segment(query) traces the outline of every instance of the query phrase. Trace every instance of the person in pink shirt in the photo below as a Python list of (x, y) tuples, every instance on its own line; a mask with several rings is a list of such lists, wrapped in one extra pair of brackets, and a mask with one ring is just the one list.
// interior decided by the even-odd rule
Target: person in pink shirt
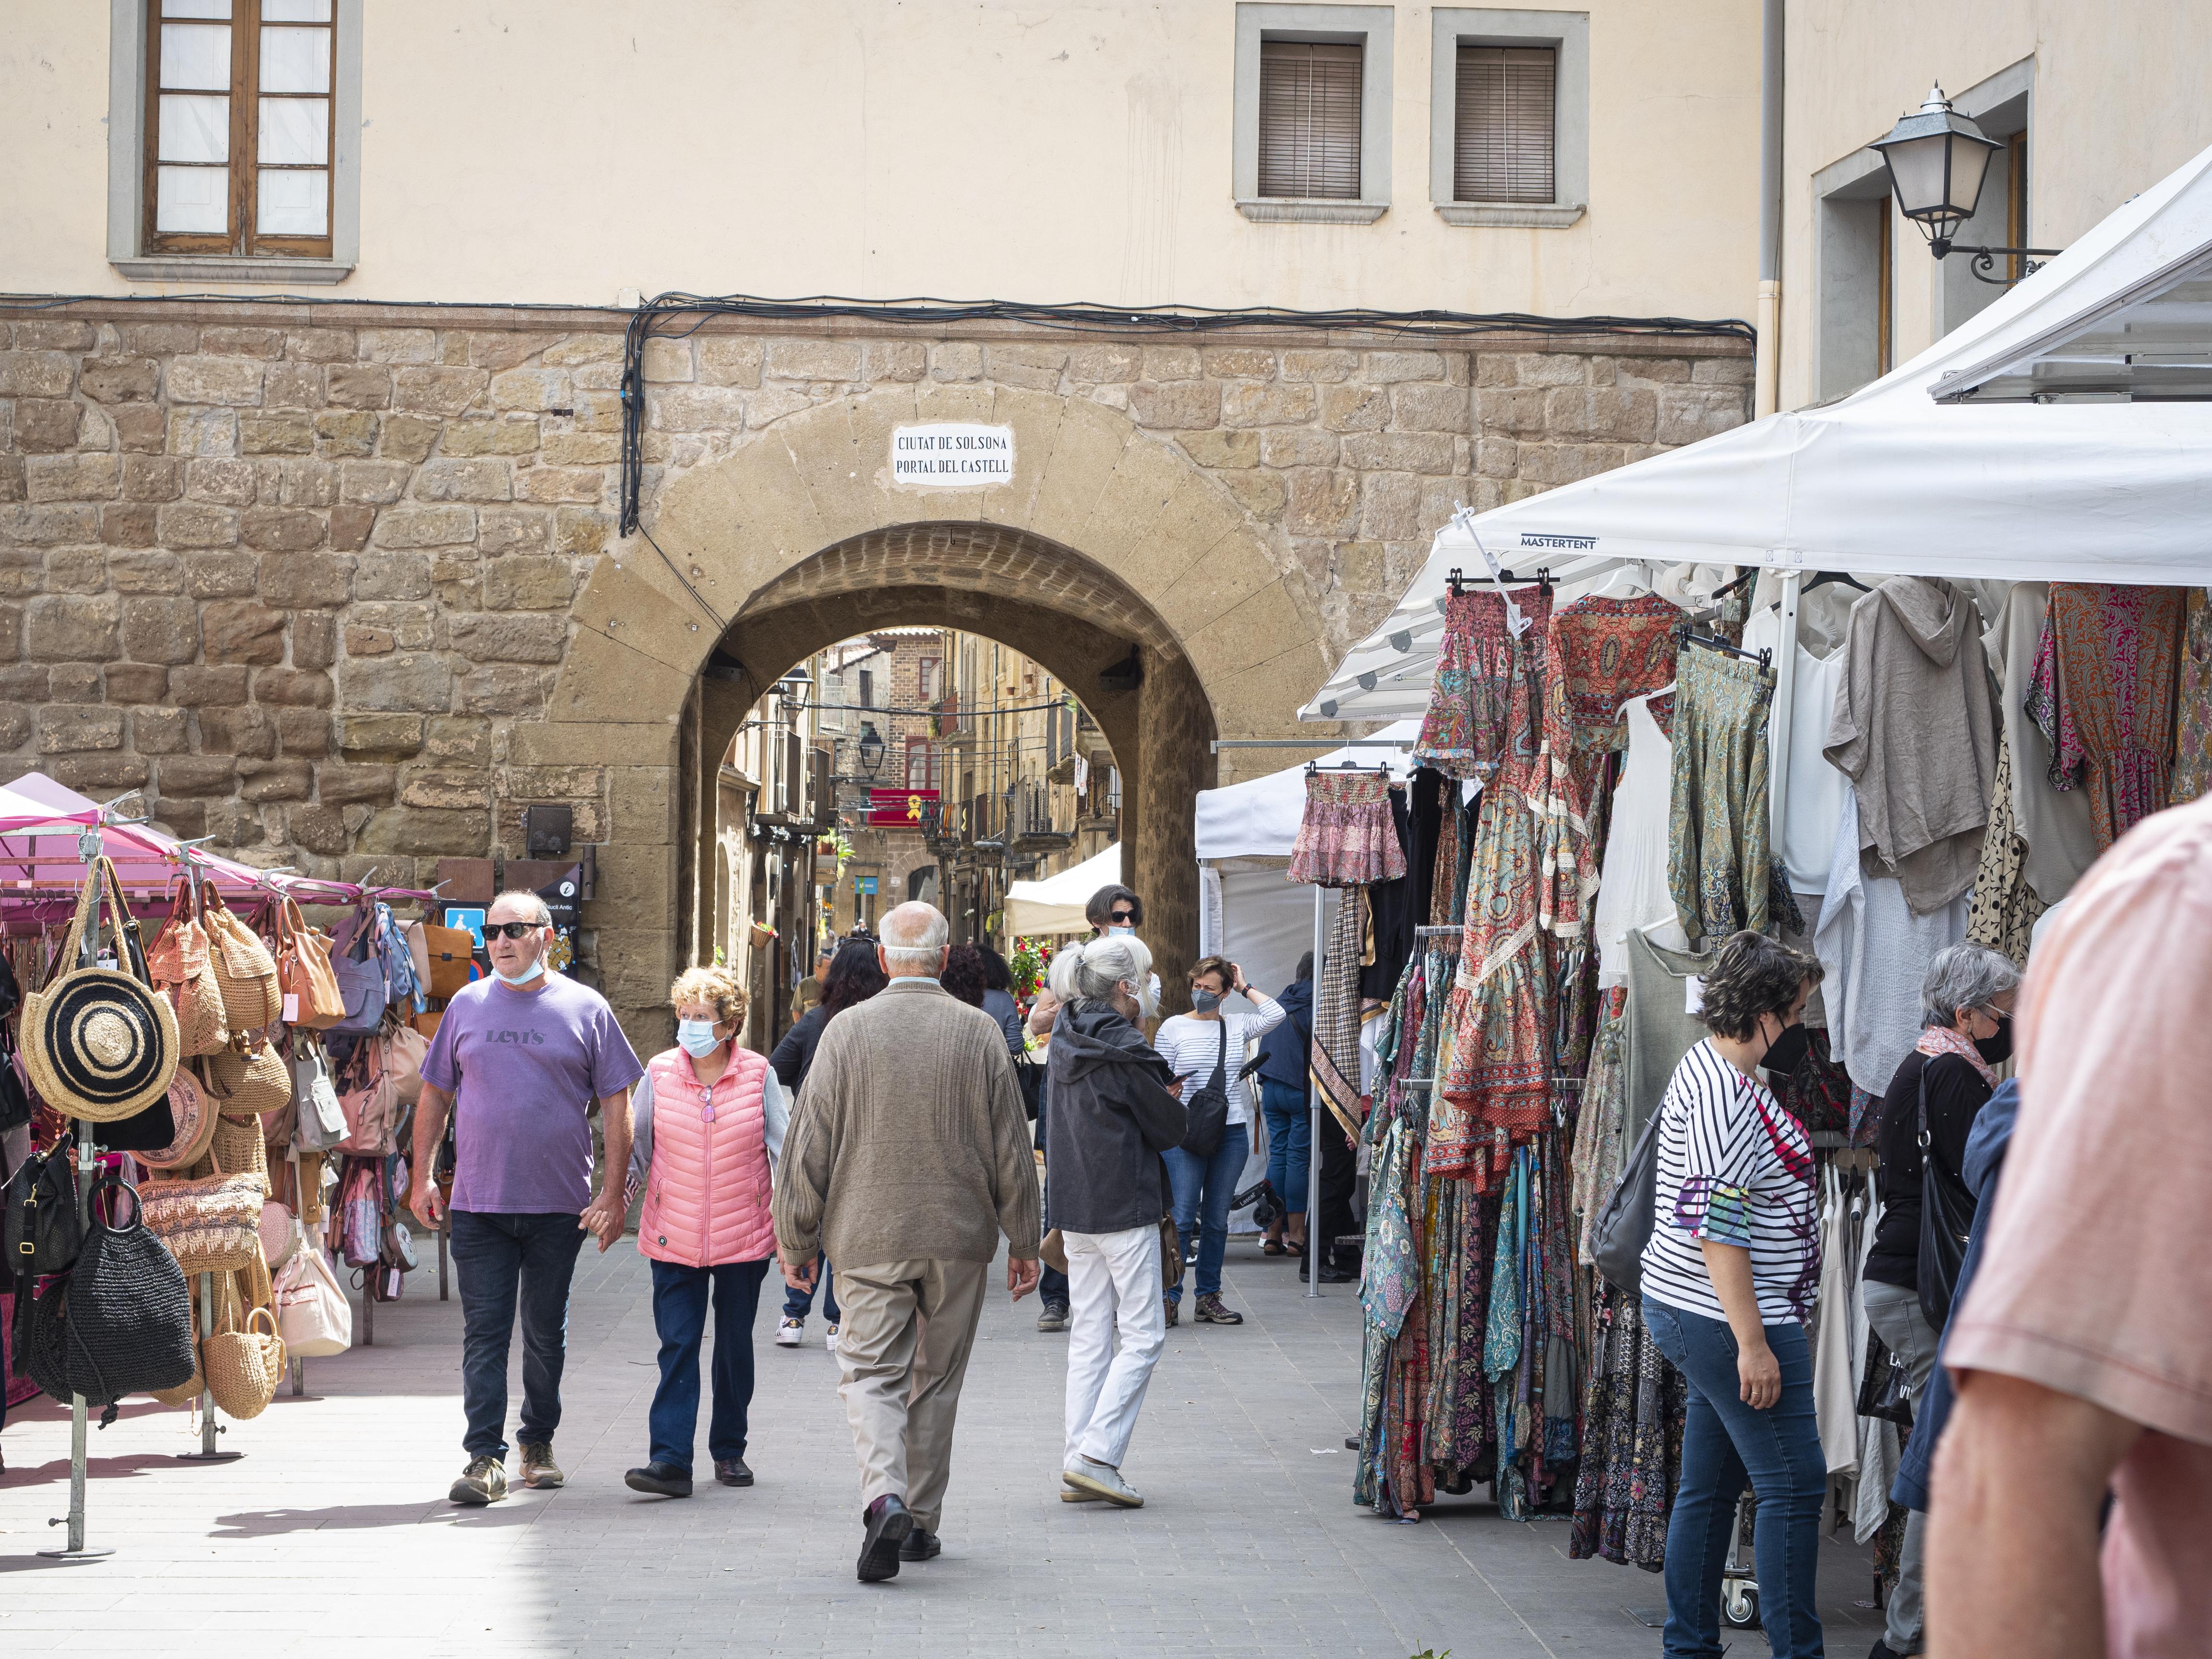
[(1959, 1399), (1937, 1453), (1928, 1542), (1928, 1652), (1950, 1659), (2154, 1659), (2205, 1653), (2212, 1638), (2212, 796), (2147, 818), (2095, 864), (2034, 951), (2016, 1014), (2021, 1108), (1974, 1285), (1951, 1319), (1944, 1355)]

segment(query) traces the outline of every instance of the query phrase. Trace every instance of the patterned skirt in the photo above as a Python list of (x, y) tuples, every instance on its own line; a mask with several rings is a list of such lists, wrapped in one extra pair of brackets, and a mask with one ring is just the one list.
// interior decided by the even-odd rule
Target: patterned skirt
[(1690, 939), (1722, 939), (1738, 930), (1768, 931), (1773, 875), (1769, 836), (1769, 759), (1765, 731), (1766, 700), (1772, 678), (1753, 662), (1692, 647), (1680, 656), (1673, 733), (1668, 883), (1680, 921)]
[(1288, 880), (1336, 887), (1353, 887), (1399, 879), (1407, 872), (1406, 855), (1394, 821), (1386, 775), (1376, 771), (1315, 772), (1306, 777), (1306, 803), (1289, 865)]
[(1441, 643), (1430, 702), (1414, 752), (1419, 760), (1453, 778), (1486, 780), (1520, 743), (1534, 748), (1540, 711), (1531, 693), (1540, 665), (1541, 640), (1549, 618), (1549, 597), (1534, 589), (1516, 591), (1514, 603), (1532, 624), (1518, 641), (1509, 633), (1504, 596), (1485, 588), (1445, 598), (1445, 633)]

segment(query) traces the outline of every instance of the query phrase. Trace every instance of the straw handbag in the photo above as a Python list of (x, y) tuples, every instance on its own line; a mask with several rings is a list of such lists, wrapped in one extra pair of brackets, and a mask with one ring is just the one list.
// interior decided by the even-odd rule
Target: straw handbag
[(208, 1091), (225, 1114), (265, 1115), (281, 1111), (292, 1099), (292, 1074), (284, 1060), (265, 1038), (255, 1037), (236, 1043), (207, 1060)]
[(210, 962), (225, 1009), (228, 1030), (234, 1035), (261, 1028), (278, 1020), (283, 1009), (275, 961), (258, 935), (226, 906), (217, 889), (204, 887), (204, 926), (209, 939)]
[(283, 1000), (282, 1016), (287, 1024), (325, 1030), (344, 1018), (348, 1007), (331, 964), (330, 936), (307, 924), (296, 902), (287, 896), (280, 902), (277, 916), (276, 971)]
[(264, 1176), (249, 1172), (225, 1173), (219, 1154), (211, 1148), (209, 1161), (216, 1166), (214, 1174), (189, 1179), (149, 1182), (141, 1190), (146, 1224), (162, 1242), (187, 1276), (206, 1272), (227, 1273), (250, 1267), (260, 1255), (259, 1216), (266, 1189)]
[[(64, 969), (41, 991), (27, 995), (21, 1018), (21, 1050), (32, 1085), (46, 1104), (67, 1116), (106, 1124), (131, 1117), (167, 1095), (179, 1059), (179, 1036), (173, 1006), (155, 991), (113, 865), (105, 856), (94, 859), (56, 964)], [(106, 884), (101, 919), (117, 937), (118, 969), (96, 966), (97, 940), (85, 939), (94, 896)]]
[(270, 1188), (265, 1142), (257, 1117), (234, 1115), (226, 1108), (219, 1113), (216, 1131), (210, 1141), (209, 1173), (223, 1172), (234, 1176), (252, 1176), (259, 1180), (264, 1197)]
[[(209, 1394), (217, 1408), (233, 1419), (247, 1420), (258, 1416), (272, 1401), (287, 1366), (286, 1349), (274, 1315), (268, 1307), (256, 1306), (241, 1319), (238, 1316), (239, 1299), (234, 1286), (226, 1295), (220, 1329), (201, 1343), (201, 1357)], [(266, 1332), (254, 1329), (256, 1321), (266, 1322)]]
[(214, 1052), (228, 1042), (229, 1035), (221, 989), (215, 977), (206, 933), (194, 909), (194, 884), (187, 878), (179, 881), (172, 896), (171, 913), (148, 953), (148, 966), (155, 984), (170, 1000), (178, 1018), (181, 1054), (190, 1057)]
[(173, 1079), (167, 1097), (176, 1137), (167, 1147), (137, 1153), (140, 1162), (156, 1170), (188, 1169), (205, 1156), (216, 1133), (217, 1115), (216, 1103), (204, 1092), (190, 1066), (179, 1065)]

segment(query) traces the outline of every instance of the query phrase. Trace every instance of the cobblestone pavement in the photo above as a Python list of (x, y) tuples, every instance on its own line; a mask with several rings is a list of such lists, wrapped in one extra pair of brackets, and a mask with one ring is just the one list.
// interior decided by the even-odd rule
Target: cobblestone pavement
[[(587, 1249), (577, 1277), (558, 1455), (569, 1486), (459, 1512), (442, 1496), (459, 1467), (459, 1303), (438, 1300), (434, 1265), (417, 1270), (402, 1302), (378, 1310), (376, 1346), (307, 1365), (307, 1391), (222, 1437), (243, 1461), (205, 1466), (173, 1461), (196, 1443), (185, 1415), (140, 1399), (94, 1442), (89, 1538), (118, 1552), (105, 1562), (61, 1566), (35, 1557), (61, 1535), (45, 1522), (67, 1508), (67, 1414), (45, 1402), (19, 1409), (0, 1437), (0, 1653), (166, 1655), (301, 1653), (325, 1659), (728, 1651), (759, 1655), (1285, 1656), (1656, 1656), (1660, 1637), (1631, 1615), (1663, 1604), (1656, 1576), (1566, 1558), (1565, 1523), (1510, 1524), (1472, 1498), (1440, 1506), (1419, 1524), (1391, 1524), (1352, 1505), (1346, 1435), (1357, 1419), (1358, 1313), (1349, 1285), (1304, 1300), (1291, 1264), (1233, 1243), (1225, 1288), (1247, 1324), (1171, 1331), (1126, 1469), (1148, 1501), (1134, 1512), (1056, 1501), (1064, 1338), (1036, 1333), (1034, 1299), (1011, 1309), (997, 1277), (963, 1395), (943, 1555), (884, 1587), (857, 1584), (858, 1506), (849, 1438), (817, 1318), (802, 1350), (774, 1348), (769, 1304), (756, 1327), (760, 1376), (748, 1455), (760, 1484), (667, 1503), (629, 1493), (621, 1473), (642, 1461), (654, 1346), (646, 1267), (628, 1240), (603, 1258)], [(1832, 1653), (1863, 1652), (1879, 1633), (1863, 1553), (1844, 1542), (1824, 1545), (1823, 1610)], [(1738, 1652), (1765, 1652), (1763, 1636), (1744, 1632)]]

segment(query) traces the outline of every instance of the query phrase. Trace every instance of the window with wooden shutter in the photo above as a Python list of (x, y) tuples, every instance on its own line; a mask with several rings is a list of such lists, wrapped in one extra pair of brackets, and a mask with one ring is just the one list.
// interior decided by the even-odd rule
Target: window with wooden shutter
[(1457, 201), (1542, 204), (1555, 202), (1557, 49), (1551, 47), (1504, 47), (1462, 45), (1457, 49), (1454, 197)]
[(268, 253), (327, 258), (331, 254), (332, 88), (335, 0), (149, 0), (144, 249), (149, 252), (234, 254)]
[(1364, 50), (1361, 45), (1267, 40), (1261, 44), (1260, 92), (1259, 192), (1262, 198), (1358, 199), (1360, 193), (1362, 86)]

